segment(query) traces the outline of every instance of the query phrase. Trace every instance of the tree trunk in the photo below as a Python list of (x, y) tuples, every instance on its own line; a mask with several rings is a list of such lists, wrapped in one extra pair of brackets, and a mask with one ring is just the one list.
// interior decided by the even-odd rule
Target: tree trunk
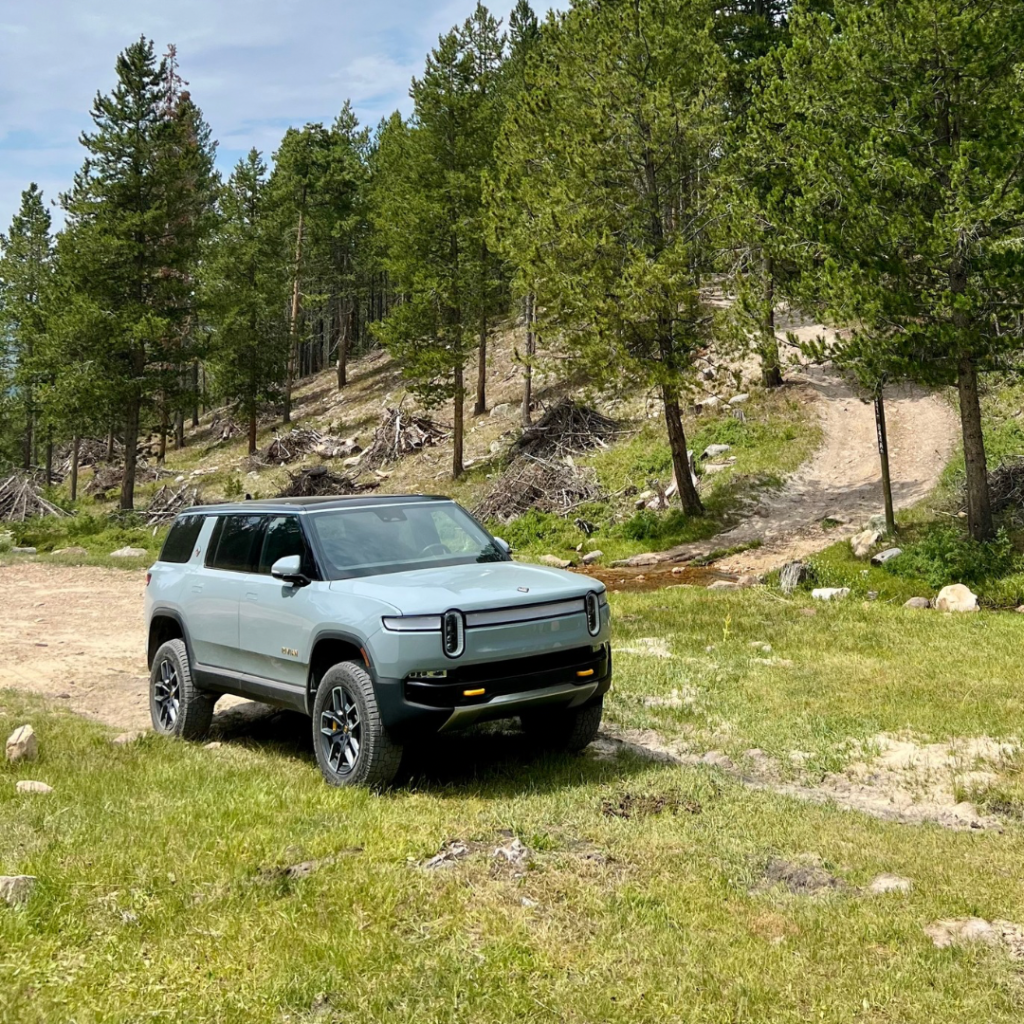
[(257, 450), (257, 416), (254, 408), (250, 413), (248, 423), (248, 454), (253, 455)]
[(526, 297), (526, 358), (524, 368), (523, 395), (521, 410), (521, 421), (524, 428), (530, 427), (532, 423), (532, 364), (536, 346), (536, 340), (534, 331), (535, 317), (535, 295), (531, 290)]
[(887, 533), (894, 535), (897, 531), (894, 510), (891, 483), (889, 452), (883, 391), (880, 386), (875, 395), (874, 404), (878, 445), (879, 452)]
[(704, 509), (692, 479), (687, 443), (683, 426), (678, 396), (669, 386), (663, 384), (662, 391), (666, 423), (672, 455), (674, 473), (683, 509), (689, 515), (702, 515)]
[(27, 470), (31, 469), (34, 444), (34, 415), (32, 410), (31, 401), (28, 401), (26, 409), (26, 420), (23, 449), (23, 468)]
[(780, 387), (783, 383), (780, 354), (775, 329), (775, 298), (774, 259), (767, 256), (764, 261), (765, 288), (764, 305), (764, 320), (762, 326), (761, 358), (763, 383), (766, 388)]
[(194, 361), (192, 365), (192, 428), (199, 428), (199, 368), (198, 361)]
[(80, 450), (80, 436), (76, 433), (73, 438), (72, 451), (72, 456), (70, 480), (70, 496), (72, 501), (77, 500)]
[(958, 367), (958, 386), (966, 475), (968, 526), (971, 537), (978, 541), (991, 540), (995, 532), (990, 500), (986, 457), (982, 428), (977, 369), (972, 359), (966, 356), (960, 359)]
[(125, 412), (125, 428), (124, 445), (125, 449), (124, 468), (120, 500), (120, 508), (124, 510), (130, 510), (134, 508), (134, 494), (137, 460), (137, 450), (140, 414), (140, 398), (136, 395), (132, 395), (128, 400)]
[(54, 447), (52, 439), (52, 431), (48, 429), (47, 434), (47, 441), (45, 451), (45, 460), (46, 458), (45, 472), (46, 486), (52, 485), (53, 481), (53, 453)]
[(286, 381), (283, 421), (290, 424), (293, 384), (295, 375), (298, 341), (298, 321), (300, 306), (300, 279), (304, 225), (304, 212), (300, 212), (297, 233), (289, 335), (290, 339)]
[(107, 444), (106, 459), (108, 463), (112, 462), (114, 457), (115, 440), (114, 428), (112, 424), (108, 432)]
[(476, 399), (473, 416), (480, 416), (485, 414), (487, 410), (486, 401), (486, 382), (487, 338), (488, 334), (486, 309), (481, 314), (479, 337)]
[(352, 312), (347, 301), (340, 312), (340, 326), (338, 342), (337, 363), (337, 386), (339, 390), (347, 386), (347, 363)]
[(157, 460), (159, 466), (165, 463), (168, 428), (168, 418), (166, 406), (161, 405), (160, 416), (159, 441), (158, 453)]
[(454, 383), (455, 387), (453, 417), (453, 456), (452, 473), (453, 479), (459, 479), (464, 471), (463, 458), (464, 436), (464, 372), (462, 364), (456, 367), (454, 374)]
[(184, 411), (180, 409), (175, 412), (175, 444), (176, 450), (180, 450), (185, 447), (184, 424)]

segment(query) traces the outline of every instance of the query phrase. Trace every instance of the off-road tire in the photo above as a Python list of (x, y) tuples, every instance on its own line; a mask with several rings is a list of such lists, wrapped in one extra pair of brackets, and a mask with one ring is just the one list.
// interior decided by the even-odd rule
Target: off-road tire
[(603, 695), (580, 708), (558, 711), (538, 711), (522, 715), (521, 722), (524, 730), (532, 740), (547, 749), (569, 752), (580, 752), (597, 737), (602, 719), (603, 709)]
[[(153, 660), (150, 682), (150, 710), (154, 731), (160, 735), (174, 736), (193, 741), (204, 739), (209, 732), (216, 698), (196, 687), (192, 675), (186, 645), (182, 639), (173, 639), (161, 645)], [(171, 704), (175, 699), (177, 703), (173, 710)]]
[[(317, 763), (326, 782), (334, 786), (364, 786), (378, 789), (388, 787), (400, 768), (403, 747), (389, 735), (383, 724), (370, 675), (361, 664), (349, 661), (336, 664), (326, 672), (320, 682), (314, 703), (312, 733)], [(355, 736), (358, 728), (358, 750), (351, 759), (352, 747), (348, 736)]]

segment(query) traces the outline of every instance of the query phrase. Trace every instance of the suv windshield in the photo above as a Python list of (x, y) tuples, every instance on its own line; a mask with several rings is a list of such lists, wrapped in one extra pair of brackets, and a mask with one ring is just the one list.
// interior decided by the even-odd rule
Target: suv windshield
[(333, 579), (398, 572), (423, 568), (508, 560), (506, 555), (468, 513), (454, 503), (429, 502), (421, 504), (396, 504), (321, 511), (309, 514), (306, 519), (323, 559), (327, 578)]

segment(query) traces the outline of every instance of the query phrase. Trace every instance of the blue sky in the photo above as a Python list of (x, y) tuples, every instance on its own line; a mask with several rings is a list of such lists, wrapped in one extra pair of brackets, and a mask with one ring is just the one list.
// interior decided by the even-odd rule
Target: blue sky
[[(254, 145), (269, 157), (287, 126), (332, 119), (349, 97), (363, 123), (372, 125), (396, 108), (409, 113), (408, 84), (441, 33), (468, 17), (476, 0), (239, 0), (4, 0), (0, 5), (0, 231), (6, 231), (24, 188), (35, 180), (50, 200), (69, 184), (84, 155), (77, 136), (90, 124), (88, 113), (96, 93), (113, 87), (116, 54), (142, 33), (155, 41), (159, 52), (176, 43), (182, 74), (220, 144), (218, 165), (227, 170)], [(495, 14), (505, 18), (514, 0), (498, 0), (490, 5)], [(568, 0), (536, 0), (535, 10), (568, 6)]]

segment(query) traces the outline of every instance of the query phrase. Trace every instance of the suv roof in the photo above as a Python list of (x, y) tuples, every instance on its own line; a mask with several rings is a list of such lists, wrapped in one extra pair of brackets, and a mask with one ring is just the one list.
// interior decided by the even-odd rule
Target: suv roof
[(302, 512), (314, 509), (325, 509), (421, 502), (426, 501), (451, 502), (451, 498), (438, 495), (412, 495), (341, 496), (311, 497), (291, 497), (241, 501), (193, 507), (184, 511), (188, 513), (213, 513), (238, 512), (279, 511), (283, 508)]

